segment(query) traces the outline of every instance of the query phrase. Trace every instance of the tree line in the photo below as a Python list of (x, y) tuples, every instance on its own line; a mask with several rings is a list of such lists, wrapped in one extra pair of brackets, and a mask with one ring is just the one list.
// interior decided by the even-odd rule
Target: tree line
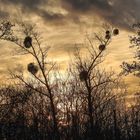
[[(127, 102), (126, 95), (127, 97), (127, 89), (123, 81), (121, 76), (112, 71), (106, 71), (101, 65), (104, 59), (104, 52), (108, 49), (108, 45), (113, 41), (113, 38), (119, 36), (119, 29), (111, 27), (103, 30), (103, 35), (95, 34), (94, 38), (87, 35), (86, 38), (87, 42), (82, 45), (86, 46), (87, 56), (82, 56), (80, 49), (75, 44), (74, 60), (67, 71), (65, 78), (61, 78), (61, 74), (56, 63), (48, 61), (49, 47), (42, 47), (42, 42), (35, 26), (29, 24), (21, 23), (15, 24), (15, 25), (8, 21), (2, 21), (0, 25), (0, 37), (1, 41), (12, 43), (16, 45), (18, 49), (18, 53), (31, 56), (33, 61), (28, 63), (25, 69), (19, 67), (13, 71), (14, 70), (9, 70), (10, 77), (16, 82), (11, 85), (8, 85), (0, 88), (0, 139), (7, 140), (86, 140), (138, 140), (140, 137), (140, 107), (139, 96), (136, 96), (135, 101), (135, 106), (128, 107), (126, 104)], [(122, 64), (123, 73), (126, 72), (126, 62)], [(24, 74), (25, 70), (28, 75), (28, 79)], [(98, 43), (97, 47), (95, 46), (94, 42)], [(135, 41), (131, 43), (135, 45)]]

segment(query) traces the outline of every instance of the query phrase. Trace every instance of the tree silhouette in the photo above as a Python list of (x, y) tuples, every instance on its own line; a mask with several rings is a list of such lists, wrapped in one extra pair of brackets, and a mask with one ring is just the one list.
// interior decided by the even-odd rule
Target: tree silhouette
[[(65, 78), (61, 78), (61, 75), (56, 67), (54, 63), (48, 61), (48, 55), (49, 47), (43, 47), (35, 26), (23, 23), (13, 24), (7, 21), (5, 21), (0, 23), (0, 38), (16, 45), (18, 49), (18, 53), (32, 57), (32, 62), (27, 62), (25, 71), (28, 75), (29, 78), (26, 78), (23, 73), (23, 69), (19, 67), (14, 71), (10, 71), (11, 77), (20, 81), (15, 84), (2, 86), (0, 89), (0, 139), (15, 140), (90, 140), (94, 139), (105, 140), (139, 140), (140, 135), (140, 109), (139, 94), (137, 93), (134, 98), (135, 104), (130, 107), (125, 104), (128, 103), (127, 95), (127, 89), (121, 79), (122, 78), (117, 76), (114, 72), (105, 70), (101, 64), (104, 59), (104, 53), (109, 47), (109, 45), (114, 37), (119, 34), (119, 29), (106, 29), (100, 34), (95, 34), (95, 37), (86, 36), (86, 41), (83, 45), (86, 52), (86, 56), (75, 46), (74, 60), (70, 65)], [(98, 46), (94, 45), (98, 43)], [(57, 76), (58, 72), (60, 76)], [(53, 80), (51, 79), (53, 74)]]
[[(116, 97), (112, 94), (111, 96), (111, 93), (108, 99), (106, 95), (105, 97), (105, 101), (104, 99), (104, 95), (101, 94), (102, 92), (102, 87), (107, 87), (111, 82), (115, 82), (115, 80), (113, 80), (111, 72), (110, 74), (105, 72), (102, 73), (98, 68), (99, 65), (102, 61), (103, 54), (107, 47), (111, 41), (113, 35), (118, 35), (119, 32), (118, 29), (113, 29), (113, 32), (112, 30), (108, 30), (105, 32), (105, 36), (101, 37), (100, 36), (95, 34), (95, 38), (99, 43), (100, 44), (98, 48), (98, 50), (96, 50), (93, 44), (93, 43), (89, 37), (87, 37), (88, 41), (90, 45), (88, 49), (89, 50), (90, 50), (89, 56), (86, 61), (82, 61), (82, 59), (79, 54), (79, 53), (76, 54), (77, 62), (77, 67), (80, 74), (79, 73), (79, 77), (84, 86), (87, 93), (84, 94), (86, 94), (87, 106), (87, 110), (89, 118), (89, 124), (90, 124), (89, 128), (90, 132), (88, 135), (93, 135), (97, 134), (99, 137), (98, 133), (100, 133), (98, 129), (98, 122), (95, 121), (95, 119), (99, 121), (97, 118), (95, 118), (100, 116), (96, 116), (96, 112), (97, 109), (99, 104), (100, 104), (100, 100), (98, 97), (98, 101), (94, 101), (96, 100), (96, 98), (94, 94), (100, 94), (98, 95), (96, 96), (101, 98), (102, 98), (102, 104), (104, 104), (104, 102), (108, 102), (109, 99), (110, 98)], [(98, 90), (100, 90), (100, 93), (98, 93)], [(97, 117), (94, 118), (94, 115)], [(101, 108), (101, 105), (100, 106)]]
[(123, 74), (127, 75), (131, 73), (138, 77), (140, 76), (140, 60), (139, 62), (140, 58), (140, 27), (139, 23), (135, 24), (131, 27), (134, 29), (135, 33), (134, 35), (130, 36), (130, 42), (131, 44), (130, 48), (135, 48), (136, 50), (134, 58), (137, 59), (131, 63), (123, 62), (121, 66), (121, 67), (123, 70), (121, 74)]
[[(12, 74), (13, 78), (17, 78), (23, 82), (23, 83), (31, 88), (36, 91), (43, 95), (48, 97), (50, 101), (51, 113), (53, 121), (53, 126), (54, 138), (59, 140), (58, 124), (57, 119), (57, 109), (54, 102), (55, 95), (53, 94), (52, 89), (50, 82), (50, 74), (53, 69), (55, 65), (56, 64), (49, 63), (45, 60), (48, 60), (46, 59), (48, 51), (48, 48), (42, 49), (40, 39), (39, 41), (39, 36), (37, 32), (35, 32), (34, 27), (34, 26), (27, 24), (22, 23), (18, 24), (19, 27), (24, 38), (21, 38), (17, 36), (15, 36), (14, 32), (12, 29), (13, 25), (9, 22), (7, 22), (2, 24), (1, 32), (2, 31), (1, 39), (13, 42), (23, 51), (27, 54), (27, 53), (31, 55), (34, 58), (35, 62), (36, 63), (32, 62), (28, 64), (27, 69), (40, 84), (42, 84), (43, 87), (46, 88), (47, 92), (45, 90), (45, 93), (37, 89), (32, 85), (27, 82), (24, 78), (23, 75), (19, 74), (19, 75), (12, 72), (11, 71), (11, 76)], [(40, 74), (38, 76), (37, 74), (38, 70)], [(34, 43), (31, 41), (34, 40)], [(49, 64), (49, 68), (48, 66)]]

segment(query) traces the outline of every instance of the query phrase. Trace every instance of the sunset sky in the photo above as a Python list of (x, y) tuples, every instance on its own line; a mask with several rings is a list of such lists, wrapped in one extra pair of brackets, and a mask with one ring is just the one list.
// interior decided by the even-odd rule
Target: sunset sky
[[(69, 53), (75, 52), (75, 44), (79, 44), (82, 50), (82, 45), (81, 45), (84, 41), (86, 33), (91, 34), (98, 31), (103, 24), (104, 23), (108, 23), (115, 27), (120, 28), (120, 35), (113, 39), (111, 45), (109, 45), (105, 54), (106, 56), (104, 64), (109, 68), (114, 70), (119, 73), (120, 71), (120, 66), (123, 61), (130, 62), (133, 58), (134, 54), (134, 50), (129, 48), (129, 38), (128, 36), (132, 34), (131, 29), (131, 25), (139, 21), (140, 15), (139, 9), (140, 5), (140, 0), (0, 0), (0, 18), (9, 20), (14, 21), (18, 20), (27, 21), (31, 23), (36, 24), (39, 31), (43, 37), (45, 43), (49, 46), (51, 46), (50, 55), (51, 60), (57, 60), (61, 65), (63, 69), (69, 61)], [(27, 58), (23, 58), (20, 56), (13, 53), (15, 48), (16, 47), (12, 44), (4, 42), (0, 42), (0, 71), (2, 79), (7, 74), (6, 70), (10, 67), (14, 67), (18, 64), (25, 64), (28, 60)], [(126, 81), (130, 87), (129, 89), (134, 89), (134, 91), (138, 89), (139, 79), (131, 76), (128, 76)]]

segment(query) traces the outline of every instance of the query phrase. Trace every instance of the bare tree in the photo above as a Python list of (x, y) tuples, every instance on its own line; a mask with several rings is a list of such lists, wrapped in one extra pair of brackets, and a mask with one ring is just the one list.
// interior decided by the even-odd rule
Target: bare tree
[(50, 79), (50, 75), (55, 65), (54, 63), (49, 63), (46, 58), (47, 58), (48, 50), (49, 49), (48, 47), (44, 49), (41, 46), (41, 42), (38, 33), (35, 31), (34, 26), (28, 24), (20, 23), (17, 26), (18, 30), (19, 29), (16, 33), (20, 35), (21, 33), (21, 38), (20, 36), (16, 36), (14, 32), (13, 25), (9, 22), (2, 22), (0, 30), (2, 32), (0, 37), (1, 37), (2, 40), (6, 40), (14, 43), (20, 48), (20, 52), (24, 54), (30, 54), (33, 58), (35, 62), (32, 62), (27, 65), (27, 69), (36, 81), (46, 88), (46, 90), (47, 91), (43, 92), (35, 87), (36, 86), (32, 85), (26, 80), (21, 72), (19, 73), (14, 72), (14, 74), (11, 70), (11, 74), (13, 78), (16, 78), (23, 82), (24, 84), (32, 89), (37, 92), (45, 96), (47, 96), (50, 102), (51, 112), (52, 117), (53, 121), (53, 125), (54, 137), (57, 139), (59, 139), (58, 125), (57, 116), (57, 108), (54, 103), (54, 100), (55, 96), (52, 91), (52, 88)]
[[(65, 79), (58, 78), (56, 74), (54, 73), (55, 63), (49, 62), (47, 58), (49, 48), (45, 47), (43, 48), (41, 39), (37, 32), (35, 26), (19, 23), (15, 25), (5, 21), (0, 24), (0, 36), (1, 40), (8, 41), (14, 43), (18, 48), (17, 52), (26, 56), (31, 56), (33, 61), (28, 62), (25, 72), (28, 73), (29, 78), (24, 77), (24, 75), (22, 67), (18, 66), (15, 71), (10, 71), (12, 78), (17, 79), (20, 81), (16, 87), (5, 87), (0, 89), (0, 133), (1, 139), (10, 139), (11, 136), (14, 139), (58, 140), (78, 140), (94, 139), (113, 140), (125, 140), (137, 138), (139, 137), (139, 104), (138, 104), (132, 108), (127, 108), (125, 98), (122, 96), (126, 93), (126, 89), (121, 84), (121, 78), (116, 76), (114, 72), (110, 71), (106, 71), (103, 67), (102, 63), (104, 59), (104, 53), (114, 36), (120, 34), (118, 29), (108, 29), (100, 34), (95, 34), (95, 37), (86, 36), (86, 42), (82, 45), (86, 48), (87, 56), (85, 56), (75, 47), (77, 49), (75, 53), (74, 62), (70, 66), (67, 73), (68, 77)], [(52, 81), (52, 74), (55, 79), (56, 80)], [(97, 48), (95, 44), (98, 44)]]
[[(89, 122), (88, 125), (90, 132), (86, 135), (93, 135), (99, 132), (96, 126), (94, 125), (98, 124), (96, 121), (100, 122), (99, 112), (101, 113), (104, 109), (104, 108), (112, 99), (116, 98), (116, 94), (115, 96), (112, 91), (113, 87), (117, 81), (113, 77), (114, 73), (109, 73), (104, 71), (99, 68), (100, 63), (103, 61), (103, 53), (107, 48), (107, 47), (111, 41), (112, 37), (119, 34), (119, 30), (117, 29), (112, 30), (114, 31), (110, 30), (105, 31), (105, 35), (101, 36), (95, 34), (94, 43), (96, 38), (97, 43), (98, 41), (99, 46), (96, 50), (96, 48), (93, 43), (92, 39), (88, 36), (87, 37), (87, 41), (88, 41), (86, 49), (87, 49), (88, 55), (87, 57), (81, 56), (79, 49), (77, 47), (77, 51), (75, 53), (75, 59), (76, 57), (74, 70), (70, 70), (71, 72), (72, 77), (74, 77), (74, 80), (70, 83), (73, 83), (73, 90), (81, 100), (81, 103), (85, 105), (85, 107), (82, 104), (82, 108), (85, 108), (84, 112), (88, 117), (87, 116)], [(95, 131), (96, 130), (98, 132), (93, 132), (93, 130)], [(83, 44), (83, 46), (85, 45), (87, 44)], [(79, 98), (75, 98), (75, 100)]]
[(140, 60), (139, 62), (140, 58), (140, 25), (138, 22), (137, 24), (133, 24), (132, 28), (134, 32), (134, 34), (130, 36), (130, 41), (131, 45), (130, 48), (135, 48), (136, 50), (134, 58), (136, 58), (134, 59), (136, 60), (131, 63), (123, 62), (121, 66), (122, 68), (122, 72), (121, 74), (127, 75), (131, 73), (138, 77), (140, 76), (140, 70), (139, 72), (140, 68)]

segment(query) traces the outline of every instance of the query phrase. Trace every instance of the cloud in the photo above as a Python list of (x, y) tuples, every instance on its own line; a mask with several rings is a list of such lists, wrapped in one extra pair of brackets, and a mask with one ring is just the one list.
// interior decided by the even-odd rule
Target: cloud
[(99, 7), (105, 8), (109, 8), (110, 6), (108, 4), (107, 0), (64, 0), (64, 2), (66, 2), (70, 4), (72, 8), (74, 8), (78, 10), (84, 10), (84, 11), (88, 10), (94, 5), (98, 6), (99, 5), (101, 6)]
[[(103, 20), (103, 19), (107, 22), (125, 29), (130, 30), (130, 26), (137, 21), (140, 17), (139, 8), (140, 4), (139, 0), (89, 0), (5, 0), (0, 3), (2, 3), (8, 6), (10, 4), (15, 6), (20, 6), (23, 14), (26, 13), (32, 13), (36, 14), (46, 21), (49, 22), (59, 22), (63, 23), (68, 21), (70, 22), (74, 22), (78, 24), (80, 23), (74, 21), (80, 21), (81, 15), (93, 16), (93, 17), (97, 15), (98, 16)], [(8, 12), (9, 12), (10, 15), (10, 9), (9, 11), (2, 11), (0, 15), (1, 17), (3, 16), (7, 16)], [(65, 15), (63, 11), (62, 13), (62, 10), (68, 12)]]
[[(20, 7), (22, 13), (25, 14), (36, 14), (43, 18), (45, 20), (50, 21), (59, 20), (63, 19), (64, 15), (60, 12), (56, 10), (54, 12), (53, 7), (54, 6), (56, 5), (52, 3), (54, 1), (50, 0), (6, 0), (1, 2), (5, 8), (6, 6), (10, 8), (10, 6), (16, 6), (14, 7), (18, 9), (18, 10), (20, 9), (16, 7)], [(9, 14), (10, 16), (10, 10), (8, 10), (7, 11)], [(47, 7), (52, 7), (52, 9), (50, 8)]]
[(138, 0), (102, 0), (62, 0), (63, 2), (63, 7), (67, 9), (71, 12), (77, 12), (75, 11), (82, 13), (88, 12), (89, 15), (89, 13), (92, 15), (96, 14), (103, 18), (104, 19), (108, 22), (109, 22), (117, 26), (119, 26), (126, 29), (129, 29), (131, 24), (137, 21), (140, 17), (139, 11), (140, 1)]
[(49, 0), (6, 0), (2, 1), (2, 3), (9, 4), (10, 3), (16, 5), (20, 4), (21, 5), (25, 8), (29, 7), (29, 8), (33, 9), (31, 8), (35, 8), (42, 4), (49, 2), (47, 1)]
[(1, 19), (8, 17), (9, 15), (9, 13), (7, 12), (5, 12), (0, 9), (0, 18), (3, 18)]

